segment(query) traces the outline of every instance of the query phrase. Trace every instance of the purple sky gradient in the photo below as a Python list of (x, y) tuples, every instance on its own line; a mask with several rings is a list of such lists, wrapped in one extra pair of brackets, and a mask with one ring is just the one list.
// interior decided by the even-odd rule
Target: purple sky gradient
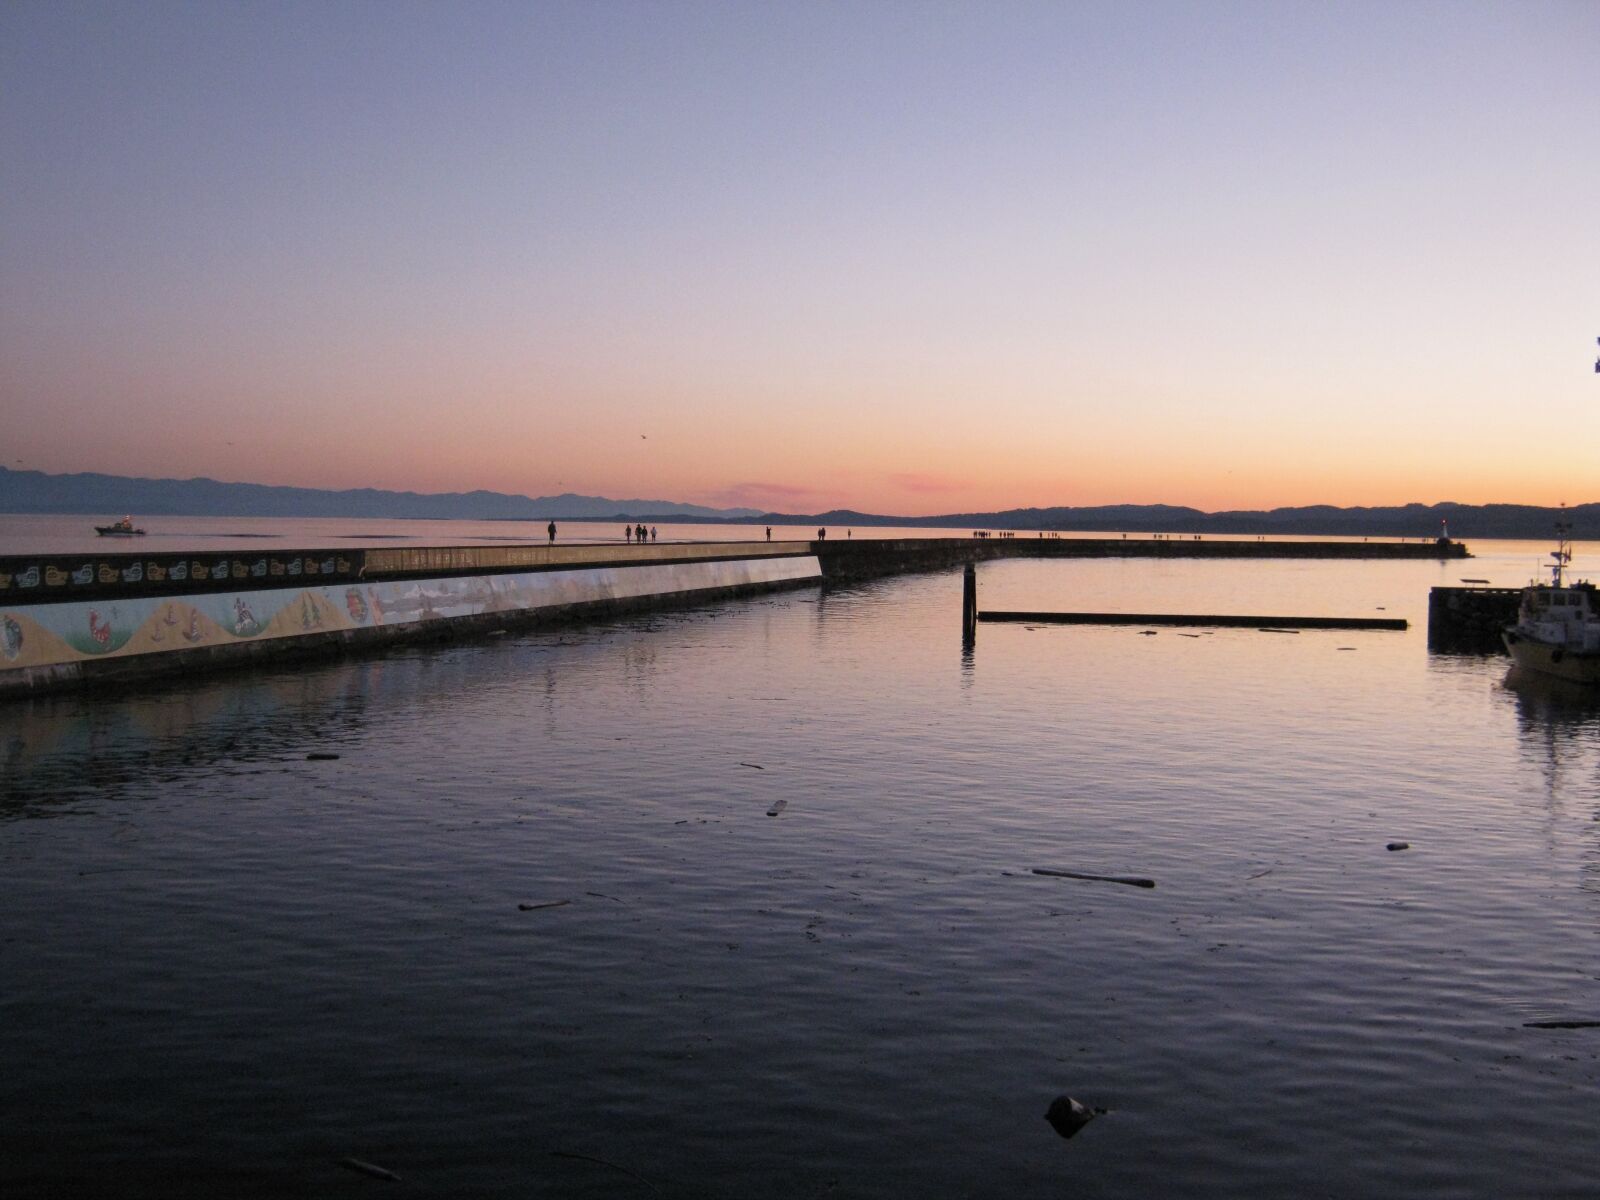
[(0, 13), (0, 418), (5, 465), (322, 486), (597, 493), (918, 513), (1023, 504), (1169, 502), (1210, 508), (1283, 504), (1600, 499), (1600, 377), (1600, 3), (1276, 4), (78, 4), (10, 2)]

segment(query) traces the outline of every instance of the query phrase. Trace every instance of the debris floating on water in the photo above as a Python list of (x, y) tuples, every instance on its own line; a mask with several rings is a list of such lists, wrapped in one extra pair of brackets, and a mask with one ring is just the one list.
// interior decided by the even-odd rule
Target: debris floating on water
[(1561, 1029), (1600, 1028), (1600, 1020), (1550, 1020), (1525, 1022), (1523, 1027), (1547, 1029)]
[(558, 907), (567, 905), (571, 903), (571, 899), (562, 899), (554, 901), (537, 903), (519, 903), (517, 907), (519, 911), (530, 911)]
[(1098, 1115), (1103, 1115), (1107, 1110), (1100, 1108), (1091, 1108), (1064, 1094), (1053, 1099), (1044, 1117), (1063, 1139), (1070, 1139)]
[(740, 762), (738, 765), (745, 767), (752, 768), (750, 769), (764, 770), (763, 765), (745, 762)]
[(308, 752), (305, 757), (307, 761), (326, 761), (337, 760), (341, 757), (338, 753), (326, 752)]
[(1033, 868), (1032, 873), (1037, 875), (1119, 883), (1144, 888), (1153, 888), (1157, 885), (1153, 880), (1139, 877), (1109, 876), (1046, 868)]
[(768, 817), (777, 817), (787, 806), (787, 800), (783, 799), (777, 799), (767, 811)]
[(1387, 851), (1402, 851), (1410, 848), (1410, 843), (1402, 841), (1393, 841), (1386, 844)]
[(400, 1182), (400, 1177), (395, 1173), (375, 1164), (352, 1157), (348, 1157), (337, 1160), (337, 1166), (374, 1178), (392, 1182)]
[(650, 1179), (624, 1166), (599, 1157), (578, 1153), (554, 1150), (549, 1153), (554, 1157), (591, 1163), (618, 1171), (644, 1184), (654, 1192), (661, 1191)]

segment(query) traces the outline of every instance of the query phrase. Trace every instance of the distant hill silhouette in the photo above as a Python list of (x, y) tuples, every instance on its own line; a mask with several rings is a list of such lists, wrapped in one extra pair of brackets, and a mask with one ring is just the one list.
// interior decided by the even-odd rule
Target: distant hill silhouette
[(905, 526), (958, 529), (1056, 530), (1066, 532), (1156, 532), (1186, 534), (1434, 537), (1446, 520), (1452, 537), (1542, 538), (1550, 535), (1558, 518), (1570, 521), (1576, 538), (1600, 540), (1600, 503), (1585, 503), (1563, 509), (1508, 504), (1468, 505), (1449, 503), (1344, 508), (1323, 505), (1209, 513), (1190, 507), (1163, 505), (1028, 508), (919, 517), (872, 514), (845, 509), (809, 514), (766, 512), (748, 508), (720, 509), (661, 500), (615, 499), (571, 494), (537, 497), (482, 491), (434, 494), (361, 489), (337, 491), (191, 479), (146, 479), (90, 473), (58, 474), (0, 468), (0, 512), (283, 517), (410, 518), (473, 520), (691, 520), (703, 522), (845, 527)]
[(1391, 507), (1352, 507), (1314, 506), (1207, 513), (1193, 508), (1162, 505), (1030, 508), (924, 517), (884, 516), (840, 509), (818, 514), (763, 514), (762, 523), (810, 526), (915, 526), (963, 529), (1055, 530), (1065, 532), (1157, 532), (1178, 534), (1438, 537), (1443, 520), (1453, 538), (1539, 538), (1550, 536), (1558, 519), (1571, 522), (1576, 539), (1600, 539), (1600, 503), (1588, 503), (1562, 509), (1508, 504), (1466, 505), (1447, 502), (1430, 505), (1416, 503)]
[(0, 468), (0, 511), (16, 513), (72, 513), (278, 517), (418, 518), (472, 520), (589, 520), (638, 518), (649, 515), (731, 520), (758, 516), (758, 510), (745, 508), (720, 509), (662, 500), (619, 500), (568, 493), (536, 498), (485, 491), (433, 494), (362, 489), (340, 491), (221, 482), (205, 478), (182, 480), (134, 478), (92, 473), (58, 474)]

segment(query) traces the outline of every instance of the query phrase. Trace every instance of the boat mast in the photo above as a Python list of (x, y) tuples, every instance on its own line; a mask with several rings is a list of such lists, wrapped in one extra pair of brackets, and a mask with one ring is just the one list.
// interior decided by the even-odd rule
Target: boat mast
[(1551, 567), (1552, 573), (1552, 586), (1558, 588), (1563, 586), (1563, 570), (1571, 562), (1570, 536), (1572, 527), (1570, 521), (1558, 521), (1555, 526), (1558, 538), (1558, 548), (1550, 553), (1554, 561)]

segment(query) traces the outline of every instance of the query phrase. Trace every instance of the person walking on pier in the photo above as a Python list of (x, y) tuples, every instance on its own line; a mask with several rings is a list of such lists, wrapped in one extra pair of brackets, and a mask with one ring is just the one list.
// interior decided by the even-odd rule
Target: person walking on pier
[(557, 529), (555, 522), (552, 519), (547, 526), (547, 531), (550, 544), (553, 544), (556, 539)]
[(650, 526), (650, 538), (652, 543), (656, 543), (658, 536), (658, 529), (654, 526)]
[(631, 544), (633, 531), (631, 526), (625, 526), (624, 528), (625, 542)]

